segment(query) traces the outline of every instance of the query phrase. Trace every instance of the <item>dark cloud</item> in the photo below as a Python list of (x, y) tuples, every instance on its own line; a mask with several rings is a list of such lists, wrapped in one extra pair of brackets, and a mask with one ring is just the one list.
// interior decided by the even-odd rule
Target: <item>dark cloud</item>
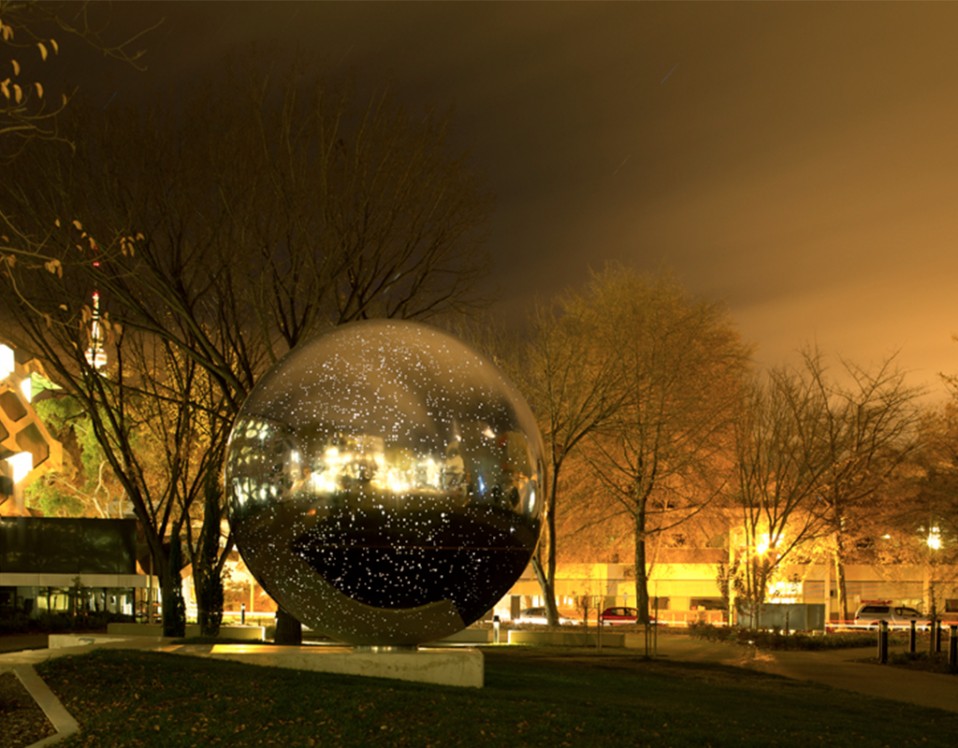
[(128, 29), (164, 16), (165, 24), (144, 39), (151, 70), (145, 74), (111, 73), (122, 96), (185, 85), (221, 63), (230, 49), (254, 40), (279, 54), (299, 49), (324, 67), (353, 75), (370, 86), (385, 83), (414, 106), (453, 107), (458, 145), (468, 148), (498, 199), (488, 241), (505, 305), (579, 283), (590, 268), (615, 258), (646, 270), (668, 265), (692, 291), (726, 302), (763, 361), (774, 364), (811, 339), (829, 351), (867, 362), (900, 348), (903, 362), (929, 382), (937, 371), (958, 371), (958, 351), (949, 339), (958, 322), (952, 291), (958, 234), (958, 53), (953, 36), (958, 19), (958, 4), (786, 3), (207, 3), (117, 3), (108, 10), (118, 25)]

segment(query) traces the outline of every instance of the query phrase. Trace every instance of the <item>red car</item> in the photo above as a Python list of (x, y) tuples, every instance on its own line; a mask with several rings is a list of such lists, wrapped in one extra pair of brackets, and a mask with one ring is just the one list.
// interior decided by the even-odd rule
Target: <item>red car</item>
[(599, 617), (601, 625), (611, 625), (634, 624), (638, 623), (638, 609), (629, 607), (610, 607), (602, 611)]

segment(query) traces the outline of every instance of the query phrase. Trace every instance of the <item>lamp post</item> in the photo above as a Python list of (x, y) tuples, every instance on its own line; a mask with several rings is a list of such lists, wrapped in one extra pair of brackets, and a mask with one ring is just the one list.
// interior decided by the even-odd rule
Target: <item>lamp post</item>
[(939, 525), (932, 525), (929, 529), (925, 541), (929, 551), (928, 593), (930, 613), (930, 654), (934, 654), (940, 651), (940, 626), (937, 614), (937, 603), (935, 591), (935, 569), (938, 553), (942, 547), (942, 539)]
[(930, 549), (937, 551), (941, 549), (942, 543), (940, 527), (936, 525), (930, 528), (929, 533), (926, 539), (926, 543)]

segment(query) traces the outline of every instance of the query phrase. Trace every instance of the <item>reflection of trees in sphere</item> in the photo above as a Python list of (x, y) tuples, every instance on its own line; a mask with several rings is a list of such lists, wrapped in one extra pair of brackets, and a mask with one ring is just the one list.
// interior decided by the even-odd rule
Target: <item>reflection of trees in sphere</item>
[(542, 448), (535, 421), (526, 404), (491, 363), (449, 335), (416, 323), (379, 320), (347, 324), (294, 350), (263, 377), (241, 409), (231, 435), (227, 458), (230, 519), (237, 545), (253, 575), (280, 605), (315, 630), (352, 644), (409, 645), (448, 636), (481, 617), (519, 579), (537, 542), (541, 520)]

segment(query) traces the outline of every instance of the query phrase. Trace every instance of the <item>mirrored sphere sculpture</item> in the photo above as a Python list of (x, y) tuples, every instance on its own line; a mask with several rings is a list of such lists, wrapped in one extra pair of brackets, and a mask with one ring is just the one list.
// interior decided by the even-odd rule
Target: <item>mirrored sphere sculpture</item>
[(539, 535), (542, 494), (542, 447), (535, 420), (523, 399), (490, 362), (450, 335), (417, 323), (379, 320), (347, 324), (296, 348), (263, 377), (242, 407), (230, 437), (226, 463), (231, 528), (248, 568), (276, 602), (309, 627), (336, 640), (358, 645), (414, 645), (451, 635), (481, 617), (510, 589), (528, 564)]

